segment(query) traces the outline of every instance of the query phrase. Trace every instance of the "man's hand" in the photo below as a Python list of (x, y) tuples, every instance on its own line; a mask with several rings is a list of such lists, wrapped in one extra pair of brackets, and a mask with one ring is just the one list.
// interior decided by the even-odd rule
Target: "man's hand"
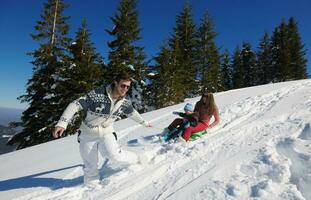
[(152, 124), (149, 123), (145, 126), (148, 127), (153, 127)]
[(152, 127), (151, 123), (146, 121), (144, 123), (145, 128), (146, 127)]
[(65, 129), (62, 127), (56, 126), (54, 129), (53, 133), (53, 137), (56, 138), (61, 137), (61, 136), (63, 133)]

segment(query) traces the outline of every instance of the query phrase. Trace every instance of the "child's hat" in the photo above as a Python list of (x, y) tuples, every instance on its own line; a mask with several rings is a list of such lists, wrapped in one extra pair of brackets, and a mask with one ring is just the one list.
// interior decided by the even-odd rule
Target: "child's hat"
[(193, 112), (194, 109), (192, 104), (191, 103), (187, 103), (184, 108), (185, 113), (187, 111)]

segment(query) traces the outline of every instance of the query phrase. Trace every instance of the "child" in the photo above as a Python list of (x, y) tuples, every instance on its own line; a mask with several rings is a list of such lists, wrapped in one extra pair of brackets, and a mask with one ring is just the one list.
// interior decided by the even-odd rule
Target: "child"
[(193, 112), (193, 105), (189, 103), (187, 103), (184, 108), (184, 113), (180, 112), (173, 112), (173, 114), (176, 114), (183, 118), (176, 118), (168, 127), (168, 132), (167, 134), (163, 136), (164, 141), (169, 141), (169, 140), (177, 138), (182, 135), (183, 131), (190, 126), (196, 126), (198, 122), (198, 118), (197, 114)]

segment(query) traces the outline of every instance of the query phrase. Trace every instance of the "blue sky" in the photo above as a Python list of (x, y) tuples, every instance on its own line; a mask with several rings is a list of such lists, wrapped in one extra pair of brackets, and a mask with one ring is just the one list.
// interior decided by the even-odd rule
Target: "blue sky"
[[(282, 18), (287, 20), (291, 15), (297, 20), (300, 34), (307, 50), (308, 68), (308, 73), (311, 74), (311, 0), (259, 0), (189, 0), (193, 8), (193, 16), (196, 24), (199, 24), (204, 12), (208, 10), (215, 23), (215, 29), (218, 34), (216, 41), (221, 50), (228, 49), (231, 53), (237, 45), (241, 45), (243, 41), (250, 42), (253, 46), (255, 51), (265, 30), (271, 35), (274, 28), (280, 24)], [(41, 20), (40, 17), (45, 0), (1, 0), (0, 7), (0, 107), (26, 108), (28, 104), (21, 104), (16, 98), (25, 93), (27, 80), (31, 78), (32, 72), (31, 57), (26, 55), (26, 53), (38, 48), (38, 43), (31, 39), (30, 34), (34, 33), (34, 28), (36, 21)], [(145, 47), (145, 53), (149, 59), (158, 53), (160, 45), (169, 37), (175, 25), (176, 16), (180, 13), (185, 2), (184, 0), (140, 0), (138, 6), (142, 40), (137, 43)], [(70, 37), (74, 37), (76, 31), (84, 17), (87, 19), (88, 25), (92, 34), (91, 39), (100, 54), (104, 56), (105, 61), (107, 61), (107, 54), (109, 50), (106, 43), (112, 39), (104, 30), (113, 28), (110, 18), (116, 11), (118, 1), (114, 0), (90, 0), (86, 1), (78, 0), (64, 0), (71, 6), (65, 10), (64, 15), (71, 16), (71, 18), (68, 22), (70, 25)]]

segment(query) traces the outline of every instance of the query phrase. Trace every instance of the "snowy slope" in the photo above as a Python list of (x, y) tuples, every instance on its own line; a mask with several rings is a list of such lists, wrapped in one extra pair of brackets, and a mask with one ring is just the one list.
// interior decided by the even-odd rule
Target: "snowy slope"
[[(159, 141), (157, 136), (174, 118), (172, 111), (181, 110), (185, 103), (147, 113), (142, 116), (153, 123), (154, 128), (146, 128), (136, 124), (128, 119), (117, 122), (115, 126), (119, 133), (120, 141), (124, 148), (146, 155), (150, 161), (144, 165), (119, 166), (114, 163), (109, 163), (102, 168), (103, 183), (96, 188), (87, 190), (82, 184), (82, 168), (75, 136), (69, 137), (0, 156), (0, 199), (105, 199), (198, 199), (311, 199), (311, 114), (311, 80), (302, 80), (254, 87), (217, 93), (215, 97), (220, 110), (221, 122), (217, 127), (209, 130), (209, 134), (194, 142), (166, 144)], [(187, 101), (194, 103), (199, 99), (194, 98)]]

